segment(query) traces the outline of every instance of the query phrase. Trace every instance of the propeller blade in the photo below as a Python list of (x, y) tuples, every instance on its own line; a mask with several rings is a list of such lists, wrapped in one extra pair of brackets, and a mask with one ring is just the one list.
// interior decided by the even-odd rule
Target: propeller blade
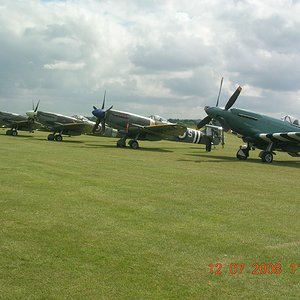
[(34, 112), (34, 100), (32, 100), (32, 109)]
[(106, 93), (106, 89), (105, 91), (102, 105), (102, 111), (104, 109), (105, 105)]
[(97, 110), (97, 107), (93, 106), (93, 109), (96, 110)]
[(34, 112), (37, 112), (40, 102), (40, 100), (38, 100), (38, 102), (34, 110)]
[(113, 104), (111, 107), (106, 110), (106, 112), (110, 111), (113, 107)]
[(219, 91), (217, 99), (216, 107), (218, 107), (219, 103), (220, 96), (222, 88), (223, 81), (223, 77), (222, 76), (220, 84)]
[(206, 116), (205, 118), (200, 121), (197, 125), (197, 129), (204, 127), (205, 125), (209, 123), (212, 119), (210, 116)]
[(225, 109), (226, 111), (230, 109), (234, 104), (238, 97), (242, 89), (242, 88), (243, 87), (239, 86), (230, 98), (227, 103), (225, 107)]

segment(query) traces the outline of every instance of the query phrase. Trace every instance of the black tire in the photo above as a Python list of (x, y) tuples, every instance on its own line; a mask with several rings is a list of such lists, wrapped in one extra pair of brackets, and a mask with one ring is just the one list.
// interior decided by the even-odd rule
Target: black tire
[(247, 158), (247, 156), (243, 156), (238, 154), (236, 155), (237, 159), (242, 160), (246, 160)]
[(130, 147), (133, 149), (138, 149), (139, 148), (139, 144), (136, 140), (132, 140), (130, 144)]
[(7, 130), (6, 133), (6, 135), (11, 135), (12, 131), (13, 130)]
[(240, 160), (245, 160), (247, 159), (249, 155), (249, 151), (243, 149), (239, 149), (237, 152), (236, 157)]
[(11, 133), (11, 135), (15, 137), (16, 135), (17, 137), (18, 133), (16, 130), (12, 130)]
[(63, 139), (62, 135), (59, 134), (54, 137), (55, 139), (56, 140), (54, 141), (61, 142)]
[(49, 141), (54, 141), (54, 134), (49, 134), (47, 138), (48, 138)]
[(118, 141), (116, 145), (118, 148), (125, 148), (126, 146), (127, 145), (123, 143)]
[(211, 140), (210, 142), (209, 140), (206, 144), (206, 152), (211, 152), (212, 146)]
[(272, 163), (273, 161), (273, 156), (272, 152), (266, 151), (264, 152), (263, 152), (261, 156), (262, 162), (267, 163)]

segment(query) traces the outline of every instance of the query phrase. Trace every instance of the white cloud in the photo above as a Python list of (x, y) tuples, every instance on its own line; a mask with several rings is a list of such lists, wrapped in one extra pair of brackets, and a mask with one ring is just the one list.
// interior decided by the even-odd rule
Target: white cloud
[(224, 104), (238, 84), (244, 85), (244, 89), (237, 103), (238, 106), (276, 115), (284, 111), (300, 116), (299, 81), (300, 64), (299, 19), (300, 8), (299, 1), (285, 0), (276, 1), (240, 0), (219, 1), (215, 0), (120, 1), (78, 0), (59, 1), (17, 0), (2, 0), (0, 4), (0, 39), (1, 43), (0, 70), (0, 109), (21, 112), (27, 110), (33, 99), (41, 98), (41, 109), (70, 114), (77, 113), (90, 114), (91, 106), (101, 101), (104, 90), (108, 91), (108, 102), (116, 108), (146, 115), (155, 113), (170, 117), (201, 117), (204, 113), (199, 107), (215, 104), (220, 78), (225, 77), (221, 100)]
[(67, 70), (71, 71), (80, 70), (84, 68), (85, 67), (85, 63), (80, 62), (76, 63), (69, 62), (65, 61), (55, 61), (54, 63), (50, 64), (45, 64), (44, 67), (45, 69), (54, 70)]

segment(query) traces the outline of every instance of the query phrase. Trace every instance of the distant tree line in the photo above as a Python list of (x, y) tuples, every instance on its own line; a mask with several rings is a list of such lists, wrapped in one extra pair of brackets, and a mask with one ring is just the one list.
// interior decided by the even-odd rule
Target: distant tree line
[(194, 127), (195, 127), (197, 123), (198, 124), (200, 120), (198, 119), (173, 119), (171, 118), (167, 120), (170, 122), (175, 123), (187, 126)]

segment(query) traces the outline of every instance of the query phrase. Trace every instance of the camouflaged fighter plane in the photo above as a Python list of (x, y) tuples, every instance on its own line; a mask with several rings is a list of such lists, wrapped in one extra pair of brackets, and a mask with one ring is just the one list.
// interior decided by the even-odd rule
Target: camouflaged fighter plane
[[(0, 125), (4, 128), (11, 128), (6, 131), (6, 135), (17, 136), (18, 134), (18, 130), (23, 131), (33, 132), (37, 127), (40, 127), (38, 125), (34, 123), (34, 119), (28, 116), (25, 116), (18, 114), (8, 112), (4, 112), (0, 111)], [(39, 101), (36, 106), (35, 108), (33, 103), (33, 112), (36, 112), (38, 108), (39, 104)]]
[(126, 147), (126, 140), (130, 138), (129, 145), (133, 150), (139, 148), (138, 140), (146, 140), (155, 141), (164, 139), (174, 141), (201, 144), (206, 145), (206, 150), (210, 152), (212, 143), (218, 144), (222, 141), (223, 142), (222, 128), (218, 126), (207, 125), (207, 128), (209, 128), (210, 134), (206, 134), (198, 130), (191, 129), (181, 125), (172, 123), (161, 117), (154, 115), (147, 117), (142, 116), (132, 113), (114, 110), (113, 111), (113, 106), (104, 111), (105, 103), (105, 92), (101, 109), (97, 109), (94, 105), (92, 113), (97, 119), (93, 131), (96, 131), (99, 125), (101, 125), (101, 131), (105, 130), (106, 124), (111, 127), (118, 130), (118, 133), (121, 138), (117, 142), (117, 147)]
[(230, 109), (234, 104), (242, 88), (239, 86), (227, 103), (224, 109), (217, 107), (219, 106), (213, 107), (206, 106), (205, 110), (208, 116), (198, 123), (197, 127), (200, 128), (204, 126), (213, 119), (218, 120), (225, 131), (231, 130), (231, 131), (239, 136), (247, 144), (240, 147), (235, 156), (240, 160), (246, 160), (249, 156), (249, 151), (257, 148), (262, 150), (259, 155), (263, 162), (267, 163), (271, 163), (273, 160), (274, 151), (283, 151), (294, 157), (300, 157), (300, 132), (299, 121), (297, 120), (292, 121), (291, 117), (287, 116), (282, 120), (245, 110), (234, 108)]
[[(60, 114), (48, 112), (38, 111), (26, 111), (27, 116), (32, 119), (42, 124), (47, 130), (52, 132), (47, 137), (49, 141), (60, 141), (64, 140), (62, 135), (75, 136), (87, 133), (92, 133), (93, 129), (96, 134), (101, 130), (101, 123), (95, 130), (95, 122), (90, 121), (85, 117), (80, 115), (68, 116)], [(105, 128), (103, 132), (103, 136), (112, 136), (117, 134), (113, 129), (109, 128)]]
[(79, 120), (75, 117), (71, 117), (55, 113), (39, 111), (35, 112), (31, 111), (26, 112), (27, 116), (42, 124), (48, 130), (52, 132), (48, 135), (47, 139), (51, 141), (62, 141), (63, 139), (62, 135), (66, 135), (70, 136), (74, 135), (76, 136), (86, 132), (90, 132), (94, 127), (94, 123), (88, 120)]

